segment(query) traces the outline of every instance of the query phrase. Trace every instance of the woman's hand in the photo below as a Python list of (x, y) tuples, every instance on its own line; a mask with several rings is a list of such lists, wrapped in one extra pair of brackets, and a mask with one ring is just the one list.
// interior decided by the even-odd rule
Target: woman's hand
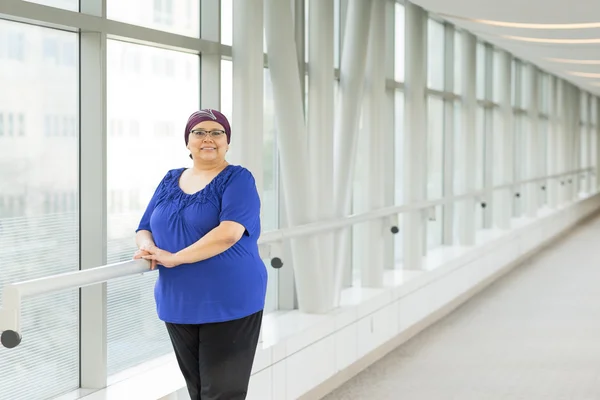
[(152, 261), (151, 262), (151, 270), (155, 270), (157, 263), (167, 268), (172, 268), (177, 266), (180, 264), (175, 254), (169, 252), (165, 250), (160, 249), (155, 246), (144, 250), (137, 251), (147, 253), (140, 256), (140, 258)]

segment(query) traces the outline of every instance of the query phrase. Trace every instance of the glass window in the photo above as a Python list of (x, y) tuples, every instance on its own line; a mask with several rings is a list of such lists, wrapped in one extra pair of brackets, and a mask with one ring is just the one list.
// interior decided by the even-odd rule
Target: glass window
[(396, 81), (403, 82), (405, 78), (405, 11), (404, 6), (396, 2), (395, 5), (395, 39), (394, 37), (395, 45), (395, 70), (394, 75)]
[[(527, 134), (526, 125), (527, 124), (526, 117), (523, 113), (518, 112), (514, 114), (514, 138), (513, 142), (514, 168), (514, 178), (513, 182), (519, 182), (525, 179), (525, 153), (524, 153), (526, 141), (525, 140)], [(515, 185), (515, 194), (513, 206), (513, 216), (518, 217), (522, 216), (524, 203), (523, 201), (525, 185)]]
[[(183, 128), (190, 114), (199, 108), (199, 78), (197, 74), (186, 75), (185, 67), (188, 63), (199, 70), (199, 57), (183, 53), (110, 40), (107, 47), (107, 91), (108, 121), (119, 121), (110, 125), (107, 147), (107, 191), (114, 194), (109, 205), (107, 258), (109, 263), (130, 260), (135, 250), (134, 237), (136, 228), (147, 204), (158, 184), (168, 170), (188, 165), (190, 161), (183, 139)], [(108, 284), (107, 297), (108, 371), (111, 375), (171, 351), (171, 347), (163, 324), (157, 318), (154, 304), (153, 289), (157, 274), (152, 273), (119, 280)], [(131, 49), (140, 55), (141, 64), (146, 73), (142, 75), (127, 74), (122, 69), (122, 55)], [(171, 79), (166, 80), (148, 65), (156, 58), (173, 60), (175, 76)], [(123, 121), (137, 121), (140, 137), (122, 134)], [(134, 193), (140, 200), (134, 207), (126, 207), (129, 202), (123, 202), (122, 193)], [(160, 135), (155, 135), (153, 129), (160, 126)]]
[(428, 199), (440, 199), (443, 195), (443, 150), (444, 128), (444, 103), (443, 99), (429, 95), (428, 100), (428, 129), (427, 152), (427, 169), (428, 173), (427, 188)]
[(454, 93), (460, 95), (462, 92), (462, 77), (463, 73), (462, 64), (462, 32), (455, 30), (454, 39)]
[(476, 95), (477, 99), (485, 99), (485, 94), (486, 72), (485, 63), (486, 49), (483, 43), (478, 41), (476, 48)]
[(484, 188), (485, 164), (485, 129), (486, 125), (485, 116), (485, 108), (478, 105), (476, 113), (475, 149), (476, 153), (475, 160), (475, 189), (478, 190)]
[(493, 54), (494, 59), (493, 60), (493, 69), (492, 73), (493, 79), (493, 86), (492, 90), (493, 94), (492, 100), (496, 103), (498, 103), (502, 100), (500, 99), (502, 87), (509, 84), (508, 82), (504, 82), (500, 74), (502, 70), (501, 62), (502, 60), (500, 51), (494, 49)]
[(444, 25), (429, 18), (428, 23), (428, 31), (427, 35), (428, 45), (428, 62), (427, 75), (428, 87), (435, 90), (444, 90), (444, 67), (445, 63), (444, 56), (445, 52), (444, 51), (445, 46), (444, 37)]
[(454, 182), (453, 187), (455, 195), (463, 194), (465, 164), (465, 160), (463, 148), (462, 139), (463, 132), (462, 131), (462, 103), (459, 101), (454, 101), (454, 178)]
[(225, 45), (232, 46), (233, 42), (233, 5), (232, 0), (221, 0), (221, 43)]
[[(4, 135), (0, 137), (0, 268), (0, 297), (4, 285), (50, 275), (77, 271), (79, 267), (79, 217), (77, 209), (53, 214), (44, 205), (44, 195), (64, 192), (79, 193), (79, 148), (78, 135), (59, 139), (44, 135), (44, 115), (49, 110), (58, 113), (78, 114), (79, 71), (77, 67), (60, 71), (49, 69), (39, 61), (43, 59), (42, 39), (49, 35), (77, 46), (78, 34), (0, 20), (0, 37), (10, 30), (28, 43), (41, 43), (31, 47), (24, 66), (16, 63), (0, 63), (0, 110), (12, 110), (5, 122), (16, 124), (16, 136), (22, 131), (31, 141), (27, 146)], [(79, 388), (79, 290), (68, 290), (59, 293), (26, 298), (22, 304), (23, 341), (19, 347), (9, 350), (0, 346), (0, 399), (33, 399), (52, 398)]]
[(107, 18), (150, 28), (193, 37), (199, 37), (200, 33), (200, 1), (195, 1), (190, 3), (186, 1), (164, 0), (140, 0), (134, 1), (112, 0), (107, 0)]

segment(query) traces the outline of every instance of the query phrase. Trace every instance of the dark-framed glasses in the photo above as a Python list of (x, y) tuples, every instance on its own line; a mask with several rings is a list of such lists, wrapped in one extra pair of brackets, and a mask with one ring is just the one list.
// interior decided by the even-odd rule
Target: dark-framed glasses
[(221, 130), (214, 130), (208, 131), (201, 129), (195, 129), (197, 130), (192, 130), (191, 133), (192, 134), (197, 137), (203, 138), (207, 136), (209, 136), (213, 138), (217, 138), (222, 136), (225, 135), (225, 131)]

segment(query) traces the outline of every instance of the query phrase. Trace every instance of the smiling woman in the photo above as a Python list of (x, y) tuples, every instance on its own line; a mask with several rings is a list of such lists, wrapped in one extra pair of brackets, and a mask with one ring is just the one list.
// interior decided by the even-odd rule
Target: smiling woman
[(199, 399), (200, 393), (211, 398), (245, 398), (261, 325), (266, 293), (267, 271), (259, 255), (257, 242), (261, 231), (260, 216), (260, 201), (254, 178), (246, 168), (228, 164), (225, 157), (230, 145), (231, 131), (227, 118), (217, 110), (207, 109), (192, 113), (186, 125), (184, 137), (193, 162), (193, 168), (182, 168), (169, 171), (160, 183), (148, 205), (139, 225), (136, 236), (138, 250), (133, 257), (150, 260), (152, 269), (158, 267), (159, 275), (155, 290), (155, 296), (159, 318), (165, 322), (178, 361), (187, 383), (191, 399)]

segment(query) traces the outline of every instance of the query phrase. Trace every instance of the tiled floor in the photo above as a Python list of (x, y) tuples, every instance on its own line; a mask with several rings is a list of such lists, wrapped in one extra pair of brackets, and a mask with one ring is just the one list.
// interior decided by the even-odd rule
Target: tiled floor
[(600, 400), (600, 219), (595, 219), (498, 281), (450, 315), (408, 342), (328, 396), (327, 400)]

